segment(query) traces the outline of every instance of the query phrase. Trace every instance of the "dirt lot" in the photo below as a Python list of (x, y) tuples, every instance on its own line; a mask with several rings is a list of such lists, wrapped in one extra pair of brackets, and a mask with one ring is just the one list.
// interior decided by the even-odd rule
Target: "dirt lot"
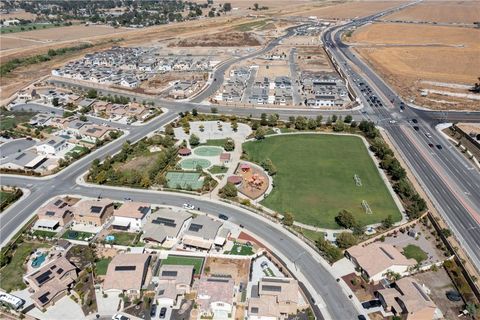
[(115, 28), (107, 26), (95, 26), (75, 25), (73, 26), (69, 26), (36, 30), (3, 35), (0, 39), (0, 46), (2, 53), (9, 53), (10, 50), (43, 44), (49, 44), (57, 42), (76, 40), (81, 41), (86, 38), (96, 37), (113, 34), (118, 35), (131, 30), (126, 28)]
[(208, 270), (209, 267), (209, 275), (230, 275), (234, 280), (237, 285), (242, 281), (245, 285), (248, 281), (250, 266), (250, 259), (231, 259), (211, 258), (207, 258), (204, 270)]
[(316, 16), (317, 18), (330, 19), (346, 19), (366, 16), (383, 10), (401, 5), (405, 1), (355, 1), (340, 4), (336, 3), (323, 7), (326, 4), (320, 4), (320, 9), (313, 6), (309, 8), (307, 6), (304, 11), (295, 12), (295, 15), (304, 16)]
[(211, 34), (198, 37), (193, 37), (181, 40), (174, 44), (172, 44), (173, 46), (186, 47), (228, 47), (251, 46), (257, 46), (261, 44), (260, 42), (253, 34), (244, 32), (232, 32), (226, 33), (223, 32), (219, 33)]
[(145, 89), (145, 92), (150, 93), (159, 93), (165, 90), (170, 82), (181, 80), (192, 80), (203, 81), (208, 77), (208, 73), (194, 72), (166, 72), (168, 73), (154, 75), (154, 77), (142, 83), (141, 88)]
[(21, 19), (33, 20), (32, 21), (36, 18), (36, 15), (28, 12), (26, 12), (23, 10), (18, 10), (18, 11), (7, 13), (9, 14), (0, 14), (0, 19), (2, 20)]
[(297, 60), (301, 70), (304, 71), (316, 71), (335, 72), (335, 71), (322, 47), (297, 47)]
[(456, 290), (450, 279), (447, 273), (443, 268), (439, 268), (436, 272), (431, 271), (431, 272), (420, 273), (413, 276), (413, 277), (420, 285), (425, 284), (431, 291), (430, 296), (437, 306), (441, 310), (445, 317), (445, 319), (455, 319), (460, 312), (463, 302), (452, 302), (446, 298), (446, 292), (449, 290)]
[(426, 88), (424, 80), (449, 83), (453, 85), (457, 84), (472, 85), (477, 81), (478, 73), (477, 69), (471, 67), (478, 64), (480, 30), (471, 28), (450, 27), (425, 25), (414, 25), (387, 23), (368, 25), (354, 32), (350, 41), (359, 45), (356, 49), (376, 70), (406, 98), (414, 98), (416, 104), (439, 109), (479, 109), (477, 101), (460, 98), (453, 98), (446, 96), (430, 95), (426, 97), (420, 97), (420, 90)]
[(405, 9), (387, 16), (382, 19), (385, 20), (420, 21), (425, 22), (450, 23), (465, 23), (470, 24), (478, 20), (480, 16), (480, 2), (476, 1), (425, 1), (417, 5)]

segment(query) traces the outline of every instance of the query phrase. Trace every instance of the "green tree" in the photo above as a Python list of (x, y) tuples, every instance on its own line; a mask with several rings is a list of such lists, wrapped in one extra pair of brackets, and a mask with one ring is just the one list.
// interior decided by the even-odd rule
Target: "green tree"
[(316, 129), (318, 125), (316, 120), (311, 118), (309, 120), (308, 118), (307, 126), (309, 130), (314, 130)]
[(59, 105), (59, 99), (60, 98), (57, 97), (53, 98), (52, 103), (53, 106), (58, 107)]
[(191, 134), (189, 140), (190, 145), (192, 146), (196, 146), (200, 144), (200, 140), (198, 136), (194, 134)]
[(336, 236), (336, 241), (339, 248), (346, 249), (356, 244), (357, 243), (357, 239), (352, 233), (346, 232), (342, 232)]
[(278, 115), (276, 114), (270, 114), (268, 117), (267, 123), (269, 127), (273, 127), (277, 126), (278, 119)]
[(332, 123), (334, 123), (338, 120), (338, 116), (336, 115), (332, 115), (331, 119)]
[(233, 183), (227, 182), (227, 184), (219, 190), (219, 193), (221, 197), (226, 198), (233, 198), (237, 196), (237, 189)]
[(267, 115), (266, 113), (262, 113), (260, 117), (260, 125), (262, 126), (266, 126), (268, 124)]
[(258, 128), (255, 132), (255, 139), (257, 140), (261, 140), (265, 138), (266, 130), (263, 128), (262, 127)]
[(198, 114), (198, 112), (196, 108), (193, 108), (192, 110), (192, 114), (195, 118)]
[(218, 113), (218, 108), (214, 107), (211, 107), (211, 113), (214, 114)]
[(442, 231), (441, 232), (443, 236), (448, 238), (448, 236), (449, 238), (452, 234), (451, 230), (447, 229), (448, 228), (444, 228), (440, 230)]
[(82, 114), (81, 116), (80, 114), (79, 120), (85, 122), (87, 121), (87, 117), (86, 116)]
[(238, 123), (236, 121), (232, 121), (231, 126), (232, 130), (235, 132), (239, 131), (238, 130)]
[(283, 216), (282, 222), (283, 224), (288, 226), (292, 226), (294, 222), (294, 218), (292, 214), (288, 212), (285, 212), (285, 214)]
[(303, 130), (307, 129), (308, 122), (306, 118), (302, 116), (298, 116), (295, 120), (295, 128), (298, 130)]
[(232, 10), (232, 8), (231, 3), (226, 2), (226, 3), (223, 4), (223, 10), (226, 12), (228, 12)]
[(342, 227), (349, 229), (355, 226), (356, 225), (356, 221), (355, 218), (352, 213), (344, 209), (345, 210), (341, 210), (335, 218), (336, 223)]
[(96, 90), (95, 89), (91, 89), (89, 90), (88, 91), (86, 97), (92, 99), (93, 99), (97, 98), (98, 94)]
[(227, 151), (233, 151), (235, 147), (235, 144), (233, 140), (231, 139), (227, 139), (227, 140), (224, 145), (224, 149)]
[(172, 125), (171, 124), (167, 124), (165, 127), (165, 134), (171, 136), (175, 135), (174, 134), (174, 130)]
[(382, 222), (382, 226), (386, 229), (388, 229), (392, 227), (394, 223), (393, 218), (393, 216), (392, 215), (388, 215)]
[(351, 123), (353, 119), (354, 118), (350, 115), (346, 115), (348, 116), (345, 116), (344, 122), (347, 123)]
[(343, 256), (342, 252), (340, 249), (333, 245), (327, 240), (322, 236), (316, 241), (316, 245), (319, 250), (323, 253), (325, 257), (330, 263), (334, 263), (336, 261), (340, 260)]
[(321, 127), (322, 123), (323, 117), (322, 115), (318, 115), (316, 118), (317, 127)]
[(334, 125), (333, 128), (334, 131), (336, 132), (340, 132), (344, 131), (344, 122), (340, 121), (342, 120), (337, 120)]

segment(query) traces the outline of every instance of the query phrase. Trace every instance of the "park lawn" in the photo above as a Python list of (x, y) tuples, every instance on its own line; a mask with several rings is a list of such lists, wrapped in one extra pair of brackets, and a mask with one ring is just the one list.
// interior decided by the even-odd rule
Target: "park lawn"
[[(361, 225), (367, 225), (380, 222), (391, 214), (395, 222), (401, 220), (401, 214), (360, 137), (344, 135), (312, 134), (294, 135), (286, 135), (272, 136), (260, 141), (251, 141), (243, 144), (243, 149), (251, 161), (258, 163), (267, 158), (271, 159), (277, 169), (277, 173), (274, 177), (274, 189), (261, 204), (280, 213), (291, 212), (296, 221), (319, 227), (338, 229), (335, 218), (340, 210), (345, 209), (350, 211)], [(366, 200), (372, 210), (372, 214), (366, 214), (361, 201)], [(355, 173), (361, 178), (362, 186), (356, 186), (354, 179)]]
[(204, 143), (202, 143), (198, 146), (216, 146), (221, 147), (223, 148), (228, 139), (224, 138), (226, 139), (212, 139), (208, 140)]
[(162, 260), (161, 264), (164, 265), (193, 265), (194, 267), (194, 273), (195, 275), (199, 275), (202, 269), (203, 262), (204, 262), (203, 258), (180, 256), (169, 255), (166, 259)]
[(405, 257), (411, 259), (411, 258), (415, 259), (418, 263), (420, 263), (428, 258), (427, 254), (419, 247), (415, 245), (411, 244), (403, 248), (403, 253)]
[(234, 255), (253, 255), (254, 253), (253, 248), (250, 246), (244, 245), (239, 243), (235, 243), (231, 251), (227, 254)]
[(224, 166), (215, 165), (208, 169), (208, 171), (212, 174), (222, 174), (227, 172), (228, 170), (228, 168)]
[(325, 237), (325, 233), (311, 230), (298, 227), (294, 226), (293, 228), (304, 236), (310, 240), (314, 242), (318, 241), (320, 237), (324, 238)]
[(108, 266), (111, 261), (111, 259), (109, 258), (104, 258), (99, 260), (95, 263), (96, 273), (98, 275), (106, 275)]
[(18, 289), (22, 289), (26, 288), (22, 278), (26, 268), (24, 268), (24, 263), (28, 256), (34, 251), (39, 248), (48, 247), (48, 245), (44, 244), (23, 242), (18, 244), (18, 246), (13, 255), (12, 259), (9, 264), (4, 267), (0, 270), (0, 287), (8, 292), (12, 290)]
[(113, 233), (109, 234), (112, 235), (115, 237), (113, 241), (111, 243), (115, 244), (116, 245), (131, 246), (135, 240), (137, 236), (137, 233), (119, 232), (115, 232), (117, 233)]

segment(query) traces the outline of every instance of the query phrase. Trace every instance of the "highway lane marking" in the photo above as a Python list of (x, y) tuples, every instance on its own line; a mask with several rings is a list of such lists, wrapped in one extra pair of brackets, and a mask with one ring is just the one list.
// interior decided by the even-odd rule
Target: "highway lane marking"
[(457, 192), (456, 190), (451, 187), (452, 186), (451, 179), (447, 179), (444, 174), (442, 174), (438, 167), (438, 165), (433, 162), (433, 160), (428, 157), (426, 157), (425, 153), (422, 149), (417, 142), (415, 142), (409, 131), (404, 130), (404, 127), (399, 127), (404, 133), (409, 141), (413, 144), (418, 151), (422, 158), (429, 163), (431, 168), (436, 172), (439, 178), (443, 181), (447, 188), (448, 188), (458, 201), (471, 216), (474, 220), (480, 223), (480, 217), (479, 213), (474, 210)]

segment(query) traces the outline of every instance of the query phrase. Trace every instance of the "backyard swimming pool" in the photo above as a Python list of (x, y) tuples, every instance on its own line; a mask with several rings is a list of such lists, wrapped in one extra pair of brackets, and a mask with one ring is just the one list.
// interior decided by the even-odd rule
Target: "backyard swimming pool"
[(35, 268), (39, 268), (44, 262), (46, 257), (46, 253), (42, 253), (44, 254), (37, 255), (33, 260), (31, 264), (32, 267)]

